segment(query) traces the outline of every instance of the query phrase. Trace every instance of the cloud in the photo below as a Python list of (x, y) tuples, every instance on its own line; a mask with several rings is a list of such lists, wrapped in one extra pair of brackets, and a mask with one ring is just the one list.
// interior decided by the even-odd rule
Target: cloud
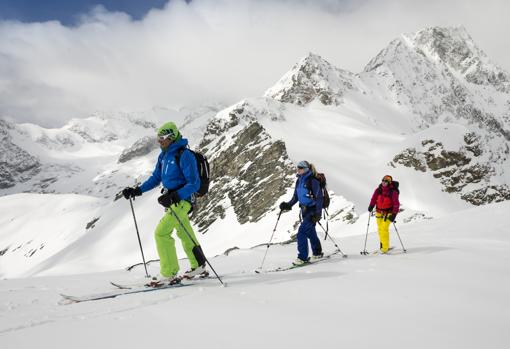
[(500, 65), (509, 70), (510, 47), (504, 44), (510, 32), (506, 16), (510, 11), (510, 5), (505, 1), (488, 1), (432, 0), (428, 1), (366, 0), (279, 1), (259, 0), (195, 0), (189, 3), (176, 0), (170, 2), (162, 9), (151, 10), (142, 20), (134, 20), (124, 13), (106, 11), (102, 6), (82, 15), (77, 26), (67, 27), (58, 22), (26, 23), (8, 21), (0, 22), (0, 117), (10, 117), (16, 120), (36, 122), (47, 126), (60, 125), (72, 117), (83, 117), (97, 109), (128, 110), (146, 109), (156, 105), (174, 107), (218, 101), (231, 104), (244, 97), (260, 95), (275, 82), (301, 57), (311, 51), (319, 54), (339, 67), (357, 72), (390, 41), (403, 32), (411, 32), (433, 25), (464, 25), (481, 48)]

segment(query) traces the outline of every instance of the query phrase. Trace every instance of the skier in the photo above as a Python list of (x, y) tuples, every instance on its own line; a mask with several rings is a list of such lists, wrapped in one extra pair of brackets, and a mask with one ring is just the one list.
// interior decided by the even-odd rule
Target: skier
[(323, 257), (322, 247), (315, 228), (316, 224), (320, 221), (322, 212), (323, 193), (321, 189), (319, 180), (315, 177), (316, 171), (313, 165), (306, 161), (300, 161), (297, 166), (297, 181), (292, 199), (288, 202), (282, 202), (279, 207), (281, 211), (289, 211), (298, 202), (301, 209), (301, 213), (302, 221), (297, 234), (298, 256), (292, 265), (299, 266), (309, 262), (308, 240), (310, 240), (313, 255), (312, 259), (319, 259)]
[(188, 214), (192, 206), (192, 196), (200, 188), (200, 180), (195, 157), (191, 151), (187, 148), (188, 140), (183, 138), (174, 122), (167, 122), (158, 129), (157, 139), (161, 149), (155, 168), (151, 176), (142, 184), (136, 187), (128, 187), (123, 190), (123, 194), (126, 199), (133, 198), (156, 187), (162, 182), (163, 187), (162, 194), (157, 200), (165, 209), (165, 213), (155, 230), (155, 238), (158, 254), (160, 258), (160, 275), (153, 278), (152, 284), (177, 282), (179, 267), (175, 246), (175, 241), (172, 236), (173, 229), (175, 229), (192, 268), (184, 273), (184, 278), (191, 278), (206, 272), (205, 267), (206, 260), (189, 221)]
[(385, 175), (382, 180), (381, 184), (376, 188), (372, 196), (368, 209), (370, 213), (376, 208), (376, 218), (378, 227), (378, 231), (380, 239), (380, 253), (387, 253), (390, 247), (389, 244), (389, 228), (391, 223), (394, 222), (399, 210), (400, 205), (399, 200), (398, 182), (393, 182), (393, 178), (389, 175)]

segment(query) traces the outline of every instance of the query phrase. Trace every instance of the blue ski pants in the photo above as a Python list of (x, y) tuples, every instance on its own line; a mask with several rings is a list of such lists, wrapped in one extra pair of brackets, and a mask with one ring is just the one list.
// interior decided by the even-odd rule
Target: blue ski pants
[(312, 214), (311, 209), (310, 211), (303, 213), (303, 219), (301, 224), (298, 230), (297, 236), (298, 254), (298, 258), (305, 261), (308, 260), (309, 251), (308, 244), (309, 239), (313, 255), (320, 255), (322, 252), (322, 247), (319, 238), (318, 238), (315, 226), (316, 224), (312, 222), (311, 218)]

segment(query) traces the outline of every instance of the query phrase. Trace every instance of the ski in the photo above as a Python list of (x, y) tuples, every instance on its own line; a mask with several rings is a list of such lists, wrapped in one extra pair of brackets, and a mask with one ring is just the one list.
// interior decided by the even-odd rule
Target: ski
[(113, 298), (120, 296), (138, 293), (155, 291), (158, 290), (166, 289), (183, 287), (193, 285), (191, 284), (186, 284), (179, 283), (175, 284), (166, 284), (156, 287), (145, 286), (137, 287), (131, 286), (131, 288), (123, 288), (118, 290), (107, 292), (88, 295), (82, 296), (76, 296), (61, 294), (64, 299), (77, 303), (81, 302), (99, 300)]
[(150, 287), (148, 286), (147, 286), (147, 282), (141, 283), (142, 282), (138, 283), (126, 284), (110, 281), (110, 284), (120, 289), (125, 289), (125, 290), (144, 287)]
[(334, 256), (340, 253), (340, 251), (338, 250), (328, 255), (324, 255), (321, 259), (310, 261), (300, 265), (292, 265), (284, 267), (278, 267), (274, 269), (264, 270), (255, 270), (255, 273), (268, 273), (286, 271), (300, 268), (319, 263), (330, 259)]
[[(116, 282), (110, 281), (110, 284), (120, 289), (132, 289), (142, 287), (154, 287), (148, 285), (148, 281), (141, 282), (137, 283), (128, 284), (124, 284)], [(179, 283), (183, 280), (189, 281), (190, 280), (199, 280), (212, 279), (216, 279), (216, 277), (212, 276), (210, 276), (208, 271), (204, 271), (202, 274), (194, 276), (195, 277), (190, 278), (183, 275), (176, 278), (177, 279)]]

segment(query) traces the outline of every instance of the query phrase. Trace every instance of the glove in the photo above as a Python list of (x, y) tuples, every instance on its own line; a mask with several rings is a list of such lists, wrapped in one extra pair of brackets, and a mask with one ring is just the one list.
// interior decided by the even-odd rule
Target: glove
[(390, 222), (394, 222), (396, 218), (396, 214), (393, 214), (389, 215), (388, 220), (389, 218)]
[(374, 205), (369, 205), (368, 210), (370, 212), (372, 212), (374, 207)]
[(175, 191), (168, 191), (168, 192), (158, 197), (158, 201), (163, 207), (167, 208), (174, 204), (178, 204), (181, 200), (177, 192)]
[(292, 209), (292, 207), (289, 203), (285, 202), (281, 202), (279, 206), (280, 210), (284, 211), (288, 211)]
[(134, 187), (127, 187), (124, 189), (123, 189), (122, 193), (126, 200), (127, 199), (134, 198), (137, 196), (141, 196), (142, 194), (140, 187), (136, 186), (138, 187), (132, 188)]
[(313, 214), (311, 217), (311, 221), (315, 224), (319, 222), (321, 218), (321, 214)]

